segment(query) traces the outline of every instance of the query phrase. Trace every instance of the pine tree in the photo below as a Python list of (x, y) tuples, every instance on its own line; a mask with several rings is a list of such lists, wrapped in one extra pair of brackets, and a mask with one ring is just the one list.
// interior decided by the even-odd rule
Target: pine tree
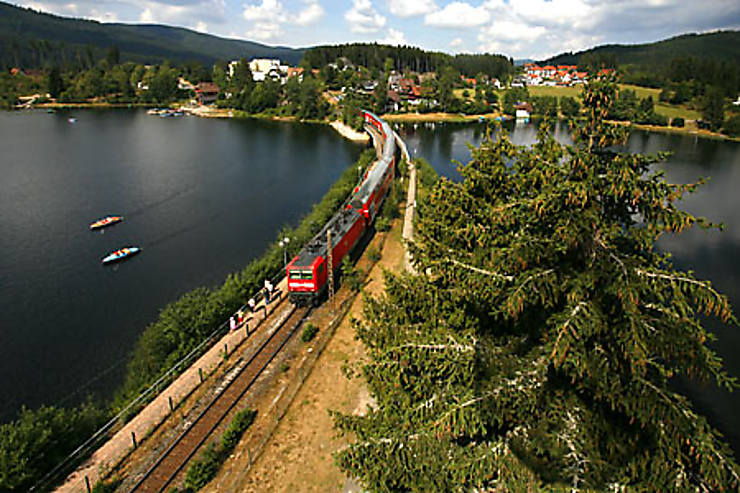
[(668, 256), (653, 247), (663, 233), (680, 233), (691, 226), (712, 227), (710, 223), (678, 209), (674, 203), (698, 185), (670, 185), (651, 167), (665, 156), (634, 155), (615, 151), (626, 139), (626, 130), (603, 122), (617, 95), (614, 81), (600, 80), (584, 88), (585, 121), (573, 127), (574, 146), (561, 146), (542, 128), (538, 143), (529, 148), (514, 146), (504, 134), (497, 141), (487, 138), (472, 154), (472, 162), (460, 168), (462, 184), (441, 180), (421, 208), (412, 251), (419, 277), (387, 275), (385, 296), (367, 300), (364, 321), (356, 323), (358, 336), (369, 350), (362, 372), (378, 405), (363, 417), (334, 414), (338, 429), (356, 440), (336, 456), (339, 466), (374, 491), (470, 491), (475, 488), (498, 491), (569, 490), (652, 491), (737, 491), (740, 471), (727, 444), (669, 381), (676, 375), (711, 381), (729, 390), (737, 386), (735, 379), (727, 375), (718, 356), (705, 345), (713, 337), (702, 324), (700, 316), (715, 316), (727, 323), (737, 324), (726, 298), (705, 282), (673, 267)]

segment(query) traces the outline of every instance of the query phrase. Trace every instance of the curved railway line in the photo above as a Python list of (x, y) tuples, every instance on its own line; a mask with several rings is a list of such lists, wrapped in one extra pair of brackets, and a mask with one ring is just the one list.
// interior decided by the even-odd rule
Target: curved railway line
[(310, 313), (311, 308), (298, 308), (291, 306), (274, 331), (249, 358), (239, 360), (213, 399), (186, 429), (178, 436), (135, 485), (131, 491), (136, 492), (158, 493), (164, 491), (175, 479), (202, 445), (206, 442), (213, 432), (235, 406), (291, 337)]

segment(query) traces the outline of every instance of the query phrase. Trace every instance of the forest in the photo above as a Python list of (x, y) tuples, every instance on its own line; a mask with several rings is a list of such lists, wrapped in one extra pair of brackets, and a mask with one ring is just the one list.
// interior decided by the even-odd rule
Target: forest
[(494, 78), (505, 79), (514, 72), (513, 60), (503, 55), (487, 54), (465, 54), (451, 55), (444, 53), (427, 51), (416, 47), (383, 45), (375, 43), (356, 43), (339, 45), (314, 47), (308, 49), (304, 52), (301, 64), (306, 67), (315, 68), (320, 68), (341, 58), (345, 59), (355, 65), (363, 66), (373, 71), (383, 70), (387, 59), (391, 59), (393, 64), (391, 68), (400, 72), (412, 71), (421, 73), (428, 72), (437, 72), (446, 66), (452, 66), (463, 75), (474, 77), (477, 73), (482, 73)]

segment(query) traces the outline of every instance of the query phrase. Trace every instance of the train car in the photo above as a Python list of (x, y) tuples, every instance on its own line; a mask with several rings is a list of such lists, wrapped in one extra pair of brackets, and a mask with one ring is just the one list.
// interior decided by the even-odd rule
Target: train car
[(329, 274), (328, 269), (328, 242), (327, 233), (331, 230), (332, 266), (336, 273), (341, 264), (371, 227), (387, 193), (395, 174), (395, 144), (394, 135), (389, 125), (371, 112), (363, 111), (366, 130), (370, 133), (378, 146), (382, 151), (373, 165), (365, 174), (346, 204), (335, 214), (315, 237), (291, 260), (286, 269), (290, 299), (295, 304), (301, 306), (310, 304), (317, 305), (328, 287)]

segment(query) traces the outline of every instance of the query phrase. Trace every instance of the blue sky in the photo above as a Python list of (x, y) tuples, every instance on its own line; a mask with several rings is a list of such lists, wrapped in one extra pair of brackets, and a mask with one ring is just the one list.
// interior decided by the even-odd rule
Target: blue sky
[(518, 58), (541, 58), (567, 51), (575, 51), (606, 43), (637, 43), (655, 41), (681, 33), (740, 28), (740, 1), (736, 0), (488, 0), (482, 1), (458, 0), (150, 0), (14, 0), (17, 4), (66, 16), (90, 18), (105, 22), (156, 23), (181, 26), (221, 36), (251, 40), (267, 44), (297, 47), (359, 41), (371, 41), (419, 46), (423, 48), (448, 52), (495, 52)]

